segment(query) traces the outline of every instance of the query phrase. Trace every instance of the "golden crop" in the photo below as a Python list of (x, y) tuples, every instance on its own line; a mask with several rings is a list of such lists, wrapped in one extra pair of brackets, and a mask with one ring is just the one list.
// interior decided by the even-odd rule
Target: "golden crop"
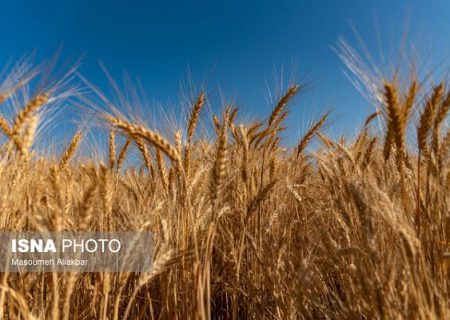
[[(354, 138), (335, 141), (320, 130), (327, 122), (327, 114), (312, 124), (295, 148), (283, 148), (279, 136), (289, 112), (288, 104), (302, 90), (301, 86), (291, 86), (275, 106), (266, 121), (237, 122), (238, 109), (229, 107), (211, 119), (217, 137), (212, 142), (196, 134), (197, 123), (203, 118), (207, 95), (202, 92), (192, 102), (192, 111), (184, 129), (166, 135), (115, 113), (100, 112), (98, 118), (111, 132), (103, 139), (110, 158), (102, 165), (98, 159), (75, 158), (79, 145), (89, 138), (80, 129), (59, 156), (41, 157), (32, 141), (52, 102), (66, 98), (60, 83), (32, 94), (13, 117), (0, 116), (0, 128), (5, 140), (0, 150), (0, 230), (94, 230), (99, 231), (148, 230), (154, 233), (154, 267), (152, 272), (139, 274), (121, 273), (86, 274), (74, 273), (0, 273), (0, 317), (7, 319), (280, 319), (376, 319), (449, 318), (448, 247), (450, 243), (450, 131), (443, 130), (450, 106), (450, 90), (444, 81), (429, 90), (412, 78), (406, 87), (393, 80), (384, 81), (378, 92), (383, 98), (378, 112), (370, 115)], [(31, 78), (13, 71), (0, 86), (2, 105), (16, 98)], [(129, 166), (122, 165), (132, 151), (140, 157)], [(320, 147), (310, 150), (308, 146), (312, 139), (318, 139)], [(417, 139), (407, 139), (407, 128), (416, 132)], [(376, 121), (383, 129), (373, 128)]]

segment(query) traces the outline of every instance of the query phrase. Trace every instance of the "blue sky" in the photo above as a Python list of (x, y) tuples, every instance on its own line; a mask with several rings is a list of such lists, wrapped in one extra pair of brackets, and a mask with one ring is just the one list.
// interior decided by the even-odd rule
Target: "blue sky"
[(51, 56), (63, 44), (62, 60), (86, 54), (80, 71), (86, 78), (106, 90), (107, 81), (98, 64), (101, 59), (115, 79), (121, 79), (123, 71), (140, 78), (151, 108), (156, 101), (166, 108), (168, 113), (176, 113), (181, 83), (191, 77), (196, 86), (206, 85), (207, 92), (215, 102), (220, 95), (233, 99), (241, 108), (241, 113), (246, 119), (265, 116), (271, 107), (267, 100), (269, 91), (280, 77), (280, 70), (284, 69), (285, 79), (290, 73), (293, 65), (297, 65), (296, 74), (298, 80), (306, 78), (310, 83), (310, 88), (293, 107), (286, 139), (293, 142), (312, 119), (316, 119), (324, 111), (333, 110), (334, 119), (331, 130), (335, 134), (352, 132), (370, 109), (343, 74), (344, 66), (332, 49), (340, 35), (357, 45), (352, 24), (369, 49), (375, 53), (378, 47), (377, 33), (384, 53), (395, 52), (405, 31), (409, 41), (419, 47), (433, 65), (446, 55), (450, 39), (450, 1), (390, 1), (386, 0), (310, 1), (139, 1), (135, 0), (121, 1), (86, 0), (72, 1), (40, 1), (2, 0), (0, 4), (0, 61), (4, 62), (13, 56), (18, 57), (37, 48), (37, 59)]

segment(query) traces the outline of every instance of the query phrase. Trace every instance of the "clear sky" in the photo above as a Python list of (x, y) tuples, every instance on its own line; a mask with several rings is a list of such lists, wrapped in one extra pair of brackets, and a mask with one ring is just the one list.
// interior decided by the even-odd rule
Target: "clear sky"
[(246, 118), (266, 115), (271, 106), (267, 101), (269, 89), (273, 89), (275, 80), (280, 78), (281, 67), (288, 76), (293, 65), (297, 65), (296, 78), (310, 80), (310, 88), (293, 108), (287, 139), (294, 141), (310, 120), (317, 118), (322, 111), (333, 110), (333, 133), (351, 132), (368, 111), (368, 103), (359, 96), (342, 72), (345, 67), (331, 48), (341, 35), (357, 46), (352, 26), (356, 28), (367, 46), (376, 53), (379, 37), (384, 52), (395, 51), (405, 30), (410, 42), (439, 58), (444, 57), (450, 41), (450, 1), (349, 0), (343, 1), (320, 0), (302, 1), (145, 1), (129, 0), (123, 1), (85, 0), (71, 1), (1, 0), (0, 5), (0, 62), (4, 62), (13, 56), (18, 57), (37, 48), (38, 58), (49, 57), (63, 44), (62, 60), (87, 53), (80, 73), (103, 88), (107, 82), (98, 64), (99, 59), (103, 62), (114, 77), (120, 79), (125, 69), (133, 77), (139, 77), (149, 101), (156, 101), (167, 108), (168, 112), (176, 112), (181, 82), (191, 74), (196, 86), (206, 84), (207, 93), (214, 97), (222, 91), (225, 97), (234, 98)]

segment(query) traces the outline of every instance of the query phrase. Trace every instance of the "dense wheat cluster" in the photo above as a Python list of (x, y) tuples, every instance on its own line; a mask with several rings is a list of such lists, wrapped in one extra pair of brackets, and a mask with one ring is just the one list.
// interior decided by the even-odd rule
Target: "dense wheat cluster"
[[(33, 141), (47, 111), (69, 96), (63, 89), (67, 83), (63, 80), (46, 87), (37, 87), (35, 94), (24, 95), (28, 82), (37, 74), (19, 69), (3, 76), (0, 95), (2, 105), (24, 103), (13, 115), (0, 117), (2, 139), (0, 173), (0, 230), (84, 230), (107, 231), (150, 230), (154, 235), (153, 272), (140, 274), (128, 273), (0, 273), (0, 317), (7, 319), (304, 319), (411, 319), (450, 318), (447, 262), (450, 257), (450, 215), (448, 210), (450, 197), (450, 131), (445, 130), (445, 121), (450, 108), (450, 90), (444, 81), (429, 90), (413, 79), (405, 86), (389, 79), (378, 90), (383, 99), (378, 112), (371, 115), (354, 138), (336, 141), (323, 133), (327, 114), (312, 123), (295, 148), (284, 148), (280, 135), (289, 112), (289, 104), (301, 90), (301, 86), (290, 86), (265, 120), (243, 123), (237, 121), (238, 108), (231, 106), (211, 118), (216, 138), (211, 142), (198, 134), (198, 122), (203, 118), (208, 97), (202, 92), (193, 101), (186, 126), (167, 135), (113, 112), (98, 113), (98, 119), (110, 133), (104, 136), (104, 148), (110, 154), (107, 160), (79, 158), (75, 155), (86, 138), (81, 128), (59, 155), (41, 157)], [(129, 165), (123, 165), (132, 152), (137, 156)], [(407, 139), (407, 130), (417, 133), (415, 139)], [(309, 148), (312, 139), (321, 144), (318, 148)]]

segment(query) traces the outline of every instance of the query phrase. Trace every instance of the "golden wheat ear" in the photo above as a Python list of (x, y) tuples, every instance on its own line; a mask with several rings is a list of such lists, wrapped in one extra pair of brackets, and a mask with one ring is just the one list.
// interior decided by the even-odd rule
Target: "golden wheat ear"
[(394, 142), (401, 153), (403, 149), (403, 143), (405, 127), (405, 115), (401, 111), (398, 95), (397, 89), (395, 85), (387, 82), (384, 86), (385, 105), (387, 117), (387, 132), (385, 142), (385, 157), (386, 161), (389, 158), (391, 149)]
[(142, 126), (132, 124), (128, 122), (115, 117), (109, 116), (104, 116), (105, 119), (111, 123), (115, 127), (121, 130), (125, 133), (134, 137), (135, 136), (139, 137), (152, 144), (160, 150), (170, 158), (175, 164), (180, 165), (180, 156), (177, 150), (169, 141), (164, 138), (159, 134), (153, 131)]
[(426, 153), (428, 150), (428, 139), (430, 130), (433, 124), (433, 120), (435, 117), (435, 113), (438, 105), (444, 93), (444, 87), (442, 83), (433, 88), (433, 92), (431, 96), (425, 100), (425, 106), (420, 116), (419, 122), (419, 126), (417, 128), (417, 138), (419, 149), (422, 153)]
[(212, 172), (210, 184), (210, 195), (213, 206), (215, 206), (216, 202), (219, 198), (221, 196), (225, 177), (226, 173), (228, 156), (227, 149), (228, 131), (228, 116), (226, 112), (225, 114), (223, 124), (220, 125), (220, 129), (219, 134), (216, 140), (216, 153)]
[(328, 116), (328, 114), (324, 114), (314, 125), (313, 124), (300, 141), (296, 148), (296, 156), (299, 157), (305, 149), (314, 136), (323, 126)]
[(6, 119), (0, 116), (0, 128), (3, 132), (8, 138), (11, 138), (13, 134), (13, 131), (10, 125)]
[(79, 220), (79, 227), (78, 225), (79, 230), (84, 231), (90, 230), (92, 220), (94, 216), (94, 209), (96, 198), (98, 191), (98, 183), (95, 181), (93, 181), (84, 194), (83, 199), (80, 205)]
[(147, 147), (141, 138), (135, 138), (134, 140), (139, 150), (145, 165), (147, 168), (149, 174), (151, 173), (152, 167), (151, 157)]
[(188, 125), (187, 134), (187, 138), (188, 144), (190, 144), (199, 119), (200, 113), (202, 109), (205, 102), (205, 93), (201, 92), (197, 99), (196, 103), (193, 106), (189, 120)]
[(299, 93), (301, 87), (298, 85), (294, 85), (288, 89), (286, 93), (282, 97), (274, 108), (269, 118), (268, 122), (268, 126), (270, 126), (274, 123), (277, 118), (279, 114), (281, 114), (284, 109), (289, 102)]
[(131, 136), (128, 136), (127, 139), (121, 149), (118, 156), (117, 163), (117, 170), (118, 172), (121, 168), (124, 161), (129, 147), (132, 141), (132, 140)]
[(109, 166), (111, 170), (114, 168), (116, 159), (116, 151), (115, 138), (115, 134), (114, 130), (110, 130), (109, 139)]
[(192, 109), (188, 124), (187, 133), (187, 144), (184, 151), (184, 169), (187, 175), (189, 174), (190, 164), (190, 152), (192, 140), (199, 119), (200, 113), (202, 109), (205, 102), (205, 95), (202, 91), (197, 99), (197, 100)]
[(70, 160), (74, 155), (80, 143), (82, 138), (82, 134), (79, 130), (73, 137), (70, 143), (65, 151), (62, 156), (59, 163), (60, 168), (64, 168)]
[(19, 112), (14, 121), (13, 127), (12, 129), (14, 134), (17, 134), (21, 128), (27, 121), (32, 115), (35, 112), (49, 101), (50, 95), (50, 93), (42, 93), (44, 94), (39, 94), (36, 96), (31, 100), (29, 102), (25, 107), (24, 109)]

